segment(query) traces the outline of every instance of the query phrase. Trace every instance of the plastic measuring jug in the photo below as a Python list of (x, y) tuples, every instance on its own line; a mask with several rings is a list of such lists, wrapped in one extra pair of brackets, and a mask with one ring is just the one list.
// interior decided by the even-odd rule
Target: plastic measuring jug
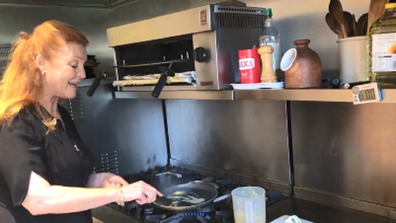
[(240, 187), (236, 188), (232, 191), (232, 198), (234, 214), (235, 223), (266, 223), (266, 204), (265, 191), (263, 188), (255, 186), (248, 186), (244, 187)]

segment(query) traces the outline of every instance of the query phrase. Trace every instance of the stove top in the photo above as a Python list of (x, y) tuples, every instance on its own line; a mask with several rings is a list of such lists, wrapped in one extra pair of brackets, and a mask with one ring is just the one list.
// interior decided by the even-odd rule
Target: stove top
[[(124, 178), (130, 183), (142, 180), (160, 190), (171, 185), (186, 183), (194, 181), (200, 181), (215, 187), (218, 191), (218, 197), (209, 204), (205, 206), (192, 211), (176, 212), (164, 210), (152, 204), (139, 205), (135, 202), (127, 202), (123, 208), (114, 203), (107, 205), (112, 208), (132, 217), (141, 222), (148, 223), (183, 223), (187, 222), (191, 223), (195, 222), (206, 223), (234, 223), (231, 191), (235, 188), (242, 186), (247, 186), (237, 182), (235, 182), (228, 178), (221, 178), (211, 175), (205, 175), (195, 171), (178, 167), (173, 166), (169, 167), (159, 167), (135, 174)], [(266, 205), (268, 206), (286, 197), (279, 191), (266, 191)]]

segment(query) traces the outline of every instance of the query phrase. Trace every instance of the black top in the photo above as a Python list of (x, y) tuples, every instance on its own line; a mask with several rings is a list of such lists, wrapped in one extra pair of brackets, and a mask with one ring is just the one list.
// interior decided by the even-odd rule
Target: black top
[[(83, 143), (69, 114), (63, 107), (59, 106), (59, 111), (66, 128), (66, 132), (58, 119), (55, 131), (47, 133), (47, 128), (43, 123), (34, 106), (29, 106), (20, 111), (10, 126), (3, 124), (0, 128), (0, 205), (4, 205), (15, 219), (16, 223), (92, 223), (91, 211), (87, 211), (67, 214), (54, 214), (33, 216), (21, 205), (27, 193), (31, 170), (44, 178), (52, 185), (70, 186), (79, 187), (85, 187), (88, 181), (89, 175), (92, 173), (94, 164), (93, 155)], [(48, 115), (50, 114), (41, 108)]]

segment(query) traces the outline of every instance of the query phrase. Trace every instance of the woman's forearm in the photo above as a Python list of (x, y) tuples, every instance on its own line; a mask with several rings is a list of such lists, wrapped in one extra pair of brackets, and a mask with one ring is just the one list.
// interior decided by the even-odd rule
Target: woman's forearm
[[(139, 181), (129, 185), (125, 180), (118, 176), (110, 174), (110, 176), (105, 178), (105, 188), (93, 188), (71, 187), (52, 185), (41, 176), (31, 171), (28, 191), (22, 204), (32, 215), (55, 214), (78, 212), (98, 207), (112, 202), (123, 201), (127, 202), (130, 201), (135, 200), (140, 204), (150, 203), (156, 200), (156, 196), (163, 196), (158, 190), (142, 181)], [(116, 185), (115, 189), (112, 184)], [(101, 177), (99, 175), (95, 177)]]
[(53, 214), (68, 213), (82, 211), (102, 206), (109, 203), (114, 202), (119, 200), (118, 189), (86, 188), (67, 187), (59, 186), (51, 186), (40, 192), (35, 193), (31, 194), (31, 199), (29, 199), (26, 206), (25, 199), (24, 206), (34, 215), (49, 214)]
[(52, 186), (43, 178), (32, 171), (30, 179), (28, 192), (22, 204), (31, 214), (35, 215), (68, 213), (82, 211), (101, 206), (119, 200), (119, 193), (118, 189), (112, 188), (90, 188), (68, 187), (53, 185)]

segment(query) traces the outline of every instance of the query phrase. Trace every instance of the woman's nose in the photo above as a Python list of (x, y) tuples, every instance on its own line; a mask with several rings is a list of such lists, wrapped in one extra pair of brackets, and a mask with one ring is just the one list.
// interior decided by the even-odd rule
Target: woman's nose
[(78, 73), (78, 77), (82, 79), (85, 79), (86, 78), (86, 74), (84, 69), (80, 70)]

